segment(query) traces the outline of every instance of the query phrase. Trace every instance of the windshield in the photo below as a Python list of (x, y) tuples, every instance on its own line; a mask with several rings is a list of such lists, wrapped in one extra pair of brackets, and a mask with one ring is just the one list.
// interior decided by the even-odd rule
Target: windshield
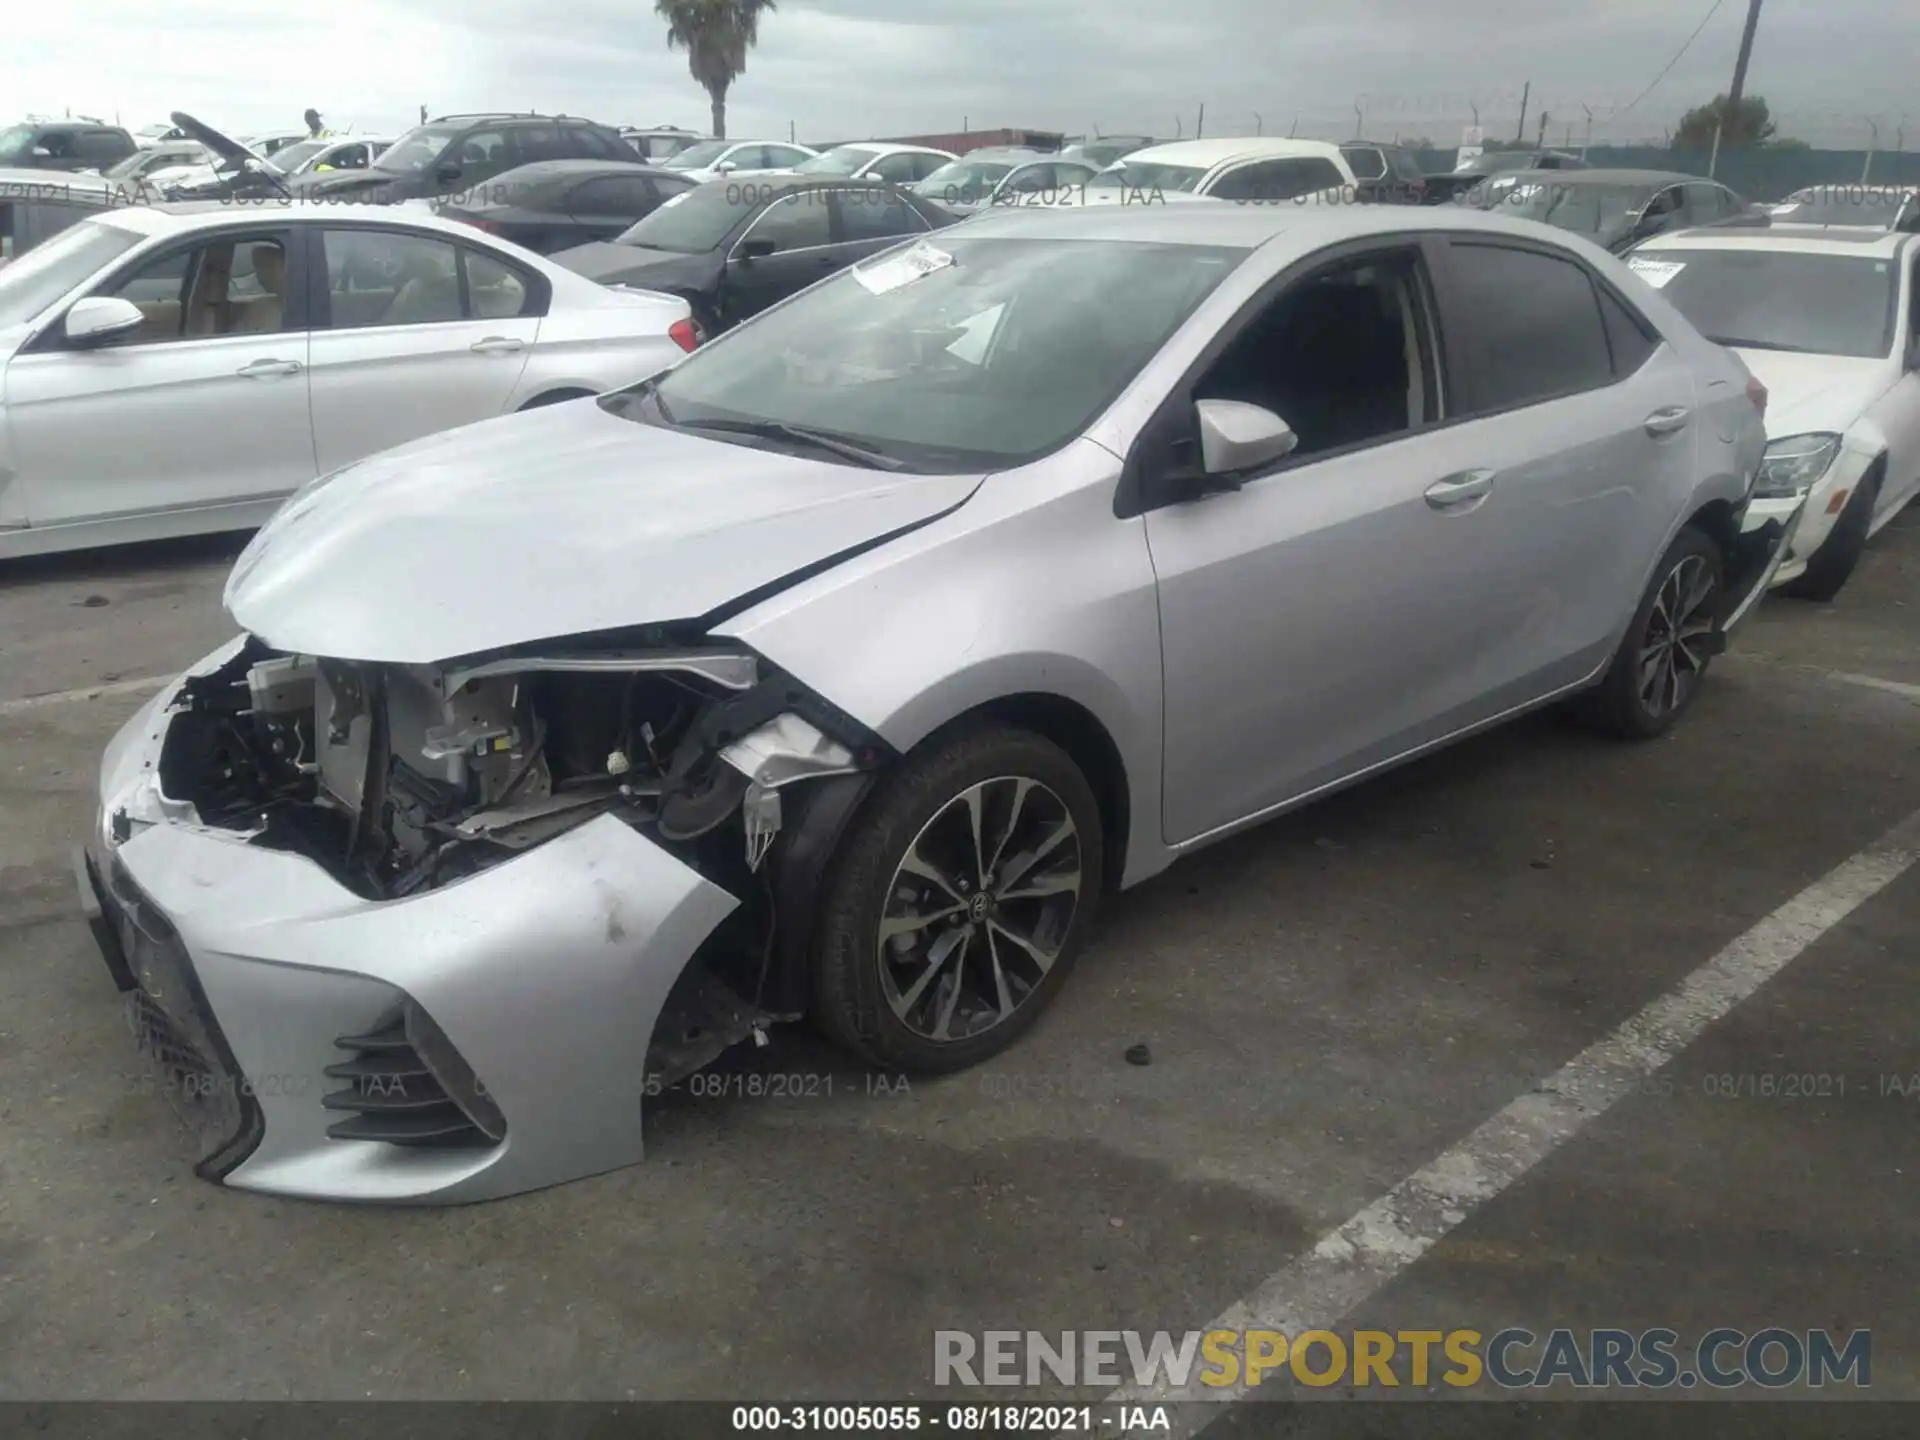
[(984, 197), (992, 192), (997, 183), (1011, 173), (1015, 167), (1013, 162), (999, 162), (959, 160), (944, 165), (923, 180), (910, 187), (915, 193), (932, 198), (943, 198), (950, 201)]
[(32, 320), (72, 290), (84, 284), (111, 262), (143, 241), (141, 234), (95, 218), (74, 224), (0, 268), (0, 328)]
[(0, 130), (0, 157), (10, 158), (29, 150), (35, 133), (32, 127), (23, 125), (16, 125)]
[(1193, 192), (1207, 172), (1204, 168), (1183, 165), (1125, 160), (1106, 169), (1088, 183), (1088, 189), (1132, 189), (1166, 191)]
[(1883, 358), (1891, 352), (1896, 275), (1891, 260), (1756, 248), (1688, 249), (1662, 247), (1635, 253), (1627, 262), (1647, 279), (1708, 338), (1725, 346), (1869, 358)]
[(1915, 190), (1910, 187), (1885, 187), (1862, 184), (1812, 187), (1795, 192), (1779, 205), (1771, 207), (1772, 218), (1782, 223), (1826, 226), (1851, 226), (1891, 229), (1905, 206), (1914, 200)]
[(683, 254), (703, 253), (716, 248), (735, 227), (775, 194), (773, 187), (721, 185), (717, 183), (682, 190), (617, 237), (615, 243)]
[(715, 141), (695, 144), (675, 154), (665, 162), (664, 168), (679, 170), (704, 168), (715, 163), (733, 147), (734, 142)]
[(289, 145), (275, 153), (269, 165), (282, 174), (292, 174), (302, 165), (331, 147), (336, 142), (326, 139), (302, 141)]
[(1492, 184), (1473, 199), (1481, 208), (1498, 210), (1501, 214), (1539, 221), (1588, 237), (1612, 235), (1646, 205), (1651, 192), (1647, 186), (1577, 185), (1548, 181), (1518, 181)]
[(793, 168), (798, 174), (852, 175), (876, 156), (879, 152), (873, 148), (862, 146), (840, 146), (805, 161)]
[(959, 473), (1026, 464), (1072, 440), (1119, 395), (1179, 325), (1248, 252), (1239, 249), (1105, 241), (953, 238), (898, 248), (834, 277), (692, 354), (658, 383), (656, 409), (641, 390), (623, 392), (612, 409), (653, 423), (754, 422), (794, 425), (839, 437), (925, 473)]
[(416, 128), (401, 137), (377, 158), (372, 168), (392, 174), (415, 175), (424, 172), (460, 131), (455, 127), (430, 125)]

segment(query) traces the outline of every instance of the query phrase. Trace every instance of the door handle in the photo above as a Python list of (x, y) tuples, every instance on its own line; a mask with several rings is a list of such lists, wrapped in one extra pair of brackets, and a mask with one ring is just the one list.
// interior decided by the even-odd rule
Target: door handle
[(1427, 503), (1434, 509), (1443, 510), (1457, 507), (1483, 498), (1491, 493), (1495, 471), (1488, 470), (1472, 470), (1448, 477), (1429, 486), (1424, 493)]
[(251, 362), (237, 371), (237, 375), (247, 378), (268, 378), (288, 376), (299, 373), (303, 367), (299, 362), (275, 359), (262, 359)]
[(470, 348), (472, 352), (478, 354), (513, 353), (522, 350), (525, 342), (518, 338), (494, 336), (485, 338), (473, 344)]
[(1655, 437), (1673, 434), (1685, 428), (1690, 419), (1690, 411), (1683, 407), (1666, 407), (1652, 413), (1645, 422), (1645, 429), (1648, 434)]

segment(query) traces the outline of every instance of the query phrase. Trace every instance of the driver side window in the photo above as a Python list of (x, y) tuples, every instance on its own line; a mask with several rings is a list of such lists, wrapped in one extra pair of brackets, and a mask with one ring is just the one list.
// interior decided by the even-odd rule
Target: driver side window
[(1299, 439), (1293, 455), (1307, 456), (1390, 439), (1428, 424), (1438, 413), (1425, 320), (1424, 288), (1415, 251), (1393, 251), (1339, 262), (1292, 285), (1251, 318), (1193, 388), (1192, 398), (1242, 401), (1267, 409), (1286, 421)]

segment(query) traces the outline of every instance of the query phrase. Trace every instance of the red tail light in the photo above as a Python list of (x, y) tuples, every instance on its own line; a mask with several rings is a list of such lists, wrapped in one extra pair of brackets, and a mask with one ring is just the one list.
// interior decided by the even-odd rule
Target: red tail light
[(697, 326), (690, 318), (683, 318), (674, 322), (669, 328), (668, 336), (686, 352), (692, 352), (700, 342), (700, 336)]
[(450, 217), (464, 224), (490, 234), (501, 235), (505, 234), (504, 228), (496, 223), (476, 217), (460, 215)]
[(1765, 415), (1769, 396), (1767, 388), (1756, 378), (1749, 377), (1746, 393), (1763, 419)]

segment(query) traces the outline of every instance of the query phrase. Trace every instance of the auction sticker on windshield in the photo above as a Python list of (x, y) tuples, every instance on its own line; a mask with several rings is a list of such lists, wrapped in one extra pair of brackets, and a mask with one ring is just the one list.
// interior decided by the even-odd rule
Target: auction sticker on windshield
[(885, 294), (953, 264), (954, 256), (922, 240), (903, 253), (886, 257), (868, 265), (856, 266), (852, 272), (862, 286), (875, 295)]
[(1627, 262), (1630, 268), (1655, 288), (1662, 288), (1678, 275), (1685, 267), (1685, 262), (1660, 261), (1647, 257), (1631, 257)]

